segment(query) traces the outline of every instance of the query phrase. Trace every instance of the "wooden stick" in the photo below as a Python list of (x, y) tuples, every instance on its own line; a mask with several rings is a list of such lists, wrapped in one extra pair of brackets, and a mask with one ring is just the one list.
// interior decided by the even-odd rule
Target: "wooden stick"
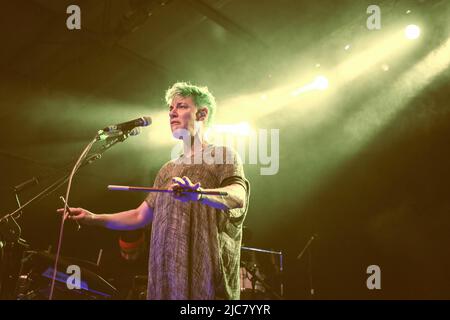
[(200, 194), (211, 195), (215, 195), (226, 196), (229, 194), (226, 192), (215, 191), (195, 190), (191, 190), (181, 189), (178, 191), (173, 190), (169, 189), (154, 188), (150, 187), (144, 187), (128, 186), (112, 185), (108, 185), (108, 190), (113, 191), (128, 191), (149, 192), (174, 193), (175, 192), (188, 192)]

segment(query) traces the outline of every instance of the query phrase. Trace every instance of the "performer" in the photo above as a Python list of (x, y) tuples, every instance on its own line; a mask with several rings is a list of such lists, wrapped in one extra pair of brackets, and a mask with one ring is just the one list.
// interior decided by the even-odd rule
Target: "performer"
[[(237, 153), (229, 148), (216, 146), (208, 143), (204, 137), (204, 130), (210, 124), (216, 108), (215, 99), (206, 87), (200, 87), (179, 81), (166, 91), (166, 97), (172, 134), (179, 139), (183, 139), (184, 153), (176, 159), (170, 160), (159, 170), (154, 183), (154, 188), (170, 188), (175, 193), (151, 193), (138, 208), (114, 214), (95, 214), (81, 208), (70, 208), (69, 218), (86, 224), (102, 226), (117, 230), (132, 230), (144, 227), (152, 222), (152, 232), (150, 242), (148, 293), (147, 299), (239, 299), (240, 291), (239, 279), (240, 249), (242, 238), (242, 227), (248, 207), (250, 188), (249, 183), (245, 176), (242, 163)], [(228, 196), (199, 195), (188, 190), (225, 191)]]
[(145, 229), (137, 229), (139, 230), (126, 231), (122, 231), (119, 238), (119, 243), (120, 253), (122, 258), (128, 261), (135, 261), (139, 259), (142, 255), (145, 247), (145, 240), (146, 234)]

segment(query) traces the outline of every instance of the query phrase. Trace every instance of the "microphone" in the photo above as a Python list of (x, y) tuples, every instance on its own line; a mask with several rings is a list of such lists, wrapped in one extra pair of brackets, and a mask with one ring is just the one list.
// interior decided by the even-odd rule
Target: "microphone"
[(118, 131), (127, 132), (137, 127), (144, 127), (149, 125), (153, 122), (152, 121), (151, 117), (147, 116), (143, 116), (143, 117), (129, 121), (106, 127), (99, 131), (103, 132)]
[(105, 132), (106, 131), (100, 130), (98, 133), (97, 137), (97, 141), (104, 141), (113, 138), (119, 138), (120, 142), (124, 140), (130, 136), (135, 136), (139, 134), (140, 134), (140, 127), (136, 127), (128, 131), (124, 132), (120, 130), (113, 130)]

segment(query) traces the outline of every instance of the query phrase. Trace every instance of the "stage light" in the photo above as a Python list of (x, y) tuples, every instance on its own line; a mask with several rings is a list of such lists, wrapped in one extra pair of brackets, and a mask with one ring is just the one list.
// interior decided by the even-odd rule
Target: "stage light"
[(408, 25), (405, 29), (405, 37), (408, 39), (412, 40), (417, 39), (420, 35), (420, 28), (416, 25), (411, 24), (413, 25)]
[(324, 90), (328, 88), (328, 83), (329, 85), (328, 79), (325, 77), (320, 75), (315, 78), (313, 82), (307, 84), (291, 92), (291, 96), (295, 97), (303, 93), (314, 90)]
[(323, 76), (317, 76), (314, 81), (313, 86), (316, 88), (320, 90), (324, 90), (328, 88), (329, 82), (327, 78)]

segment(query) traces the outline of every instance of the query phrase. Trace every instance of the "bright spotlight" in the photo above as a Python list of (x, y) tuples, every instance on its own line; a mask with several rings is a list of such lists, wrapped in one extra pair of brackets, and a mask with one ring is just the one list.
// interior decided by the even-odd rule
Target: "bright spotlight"
[(322, 76), (317, 76), (314, 80), (314, 81), (303, 86), (298, 88), (295, 90), (291, 92), (291, 96), (295, 97), (303, 93), (308, 92), (314, 90), (324, 90), (328, 88), (328, 80), (326, 77)]
[(329, 82), (327, 78), (323, 76), (317, 76), (314, 81), (314, 87), (320, 90), (324, 90), (328, 88)]
[(416, 25), (408, 25), (405, 29), (405, 36), (406, 38), (411, 40), (416, 39), (420, 36), (420, 28)]

